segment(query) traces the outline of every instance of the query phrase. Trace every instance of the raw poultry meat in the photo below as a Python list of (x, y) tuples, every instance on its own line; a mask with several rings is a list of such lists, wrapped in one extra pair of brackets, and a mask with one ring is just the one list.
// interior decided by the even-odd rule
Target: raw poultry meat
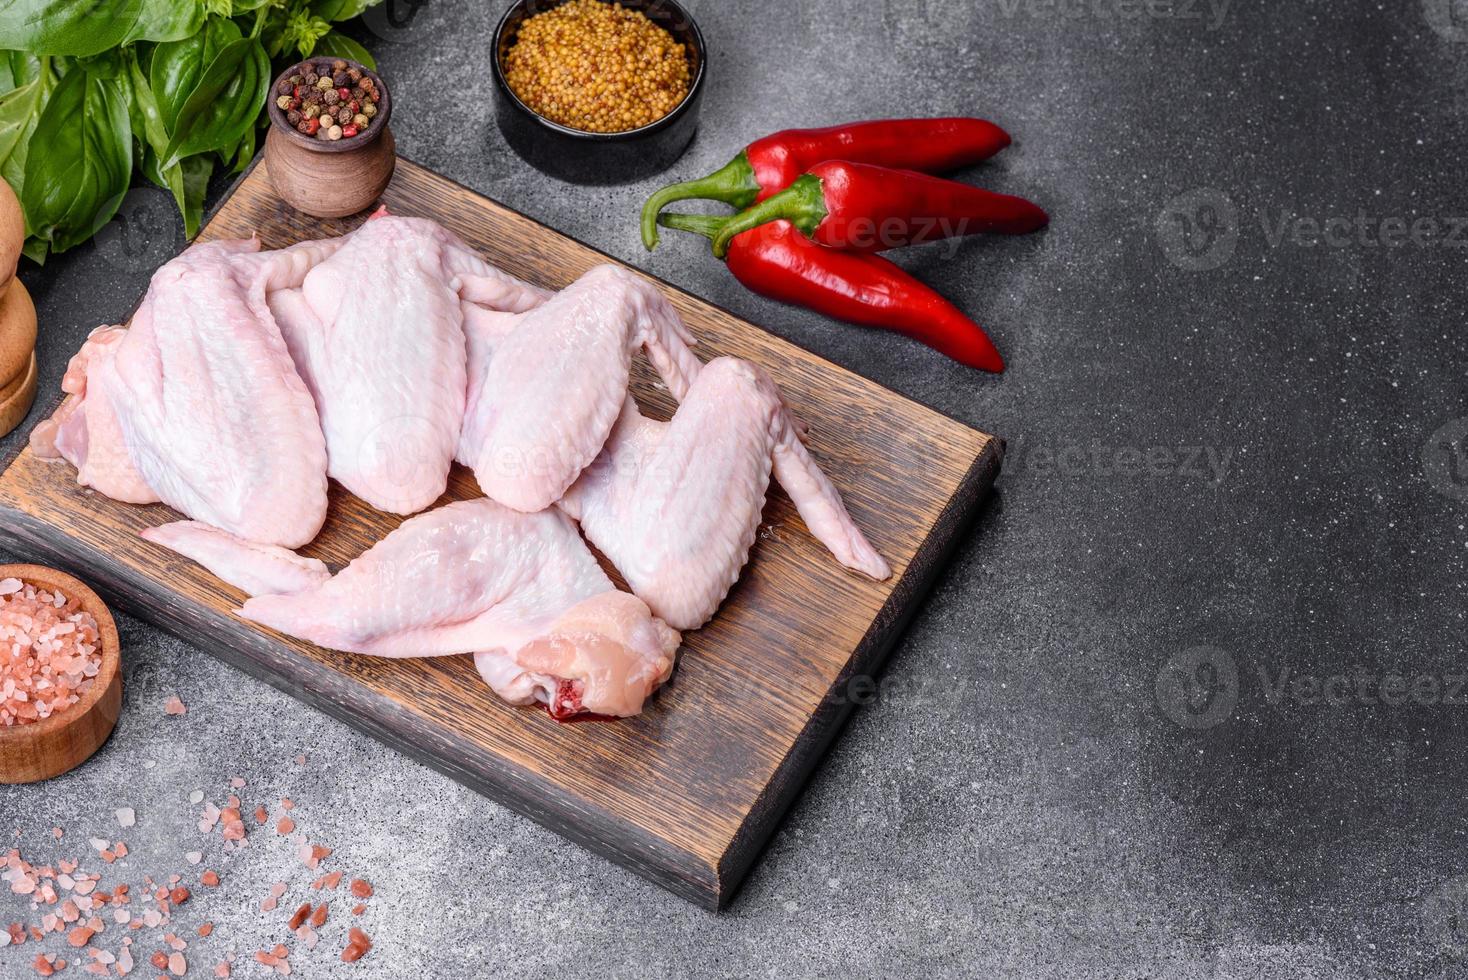
[(444, 492), (463, 422), (468, 384), (461, 294), (488, 308), (517, 312), (539, 305), (548, 295), (491, 267), (444, 227), (425, 219), (389, 215), (383, 209), (343, 240), (341, 248), (307, 276), (301, 289), (273, 293), (270, 302), (300, 374), (315, 398), (328, 448), (330, 476), (377, 509), (408, 515), (432, 505)]
[(842, 563), (878, 580), (890, 576), (890, 569), (851, 520), (838, 493), (807, 452), (771, 378), (759, 367), (746, 361), (725, 357), (709, 362), (698, 375), (670, 423), (644, 418), (630, 397), (605, 448), (558, 505), (580, 523), (588, 539), (612, 561), (632, 589), (661, 618), (677, 630), (697, 629), (710, 619), (738, 577), (756, 537), (772, 467), (811, 530)]
[(662, 294), (650, 282), (618, 266), (606, 265), (592, 269), (567, 288), (532, 311), (511, 317), (470, 306), (466, 321), (471, 371), (458, 459), (474, 471), (482, 490), (491, 498), (525, 513), (541, 510), (557, 501), (601, 450), (621, 410), (627, 390), (633, 354), (643, 348), (675, 397), (683, 396), (700, 366), (688, 346), (695, 341)]
[(259, 252), (258, 240), (197, 243), (158, 270), (128, 329), (113, 327), (97, 330), (71, 363), (62, 387), (72, 396), (52, 420), (37, 428), (31, 440), (39, 455), (65, 458), (77, 467), (79, 481), (119, 500), (143, 504), (160, 500), (186, 515), (255, 542), (298, 548), (316, 536), (326, 514), (326, 451), (316, 410), (298, 375), (266, 302), (267, 291), (300, 285), (311, 268), (336, 250), (336, 242), (310, 242), (279, 251)]
[(224, 581), (239, 588), (249, 595), (293, 593), (311, 588), (330, 578), (330, 572), (322, 561), (304, 557), (284, 548), (252, 542), (200, 522), (181, 521), (142, 530), (139, 535), (148, 541), (171, 550), (196, 562)]
[(671, 673), (680, 635), (652, 615), (642, 599), (616, 590), (565, 515), (553, 509), (530, 515), (517, 512), (484, 498), (450, 504), (410, 519), (327, 582), (299, 594), (253, 597), (239, 612), (244, 618), (331, 649), (387, 657), (411, 657), (474, 653), (481, 676), (504, 698), (514, 704), (544, 703), (559, 718), (583, 712), (613, 716), (632, 716)]

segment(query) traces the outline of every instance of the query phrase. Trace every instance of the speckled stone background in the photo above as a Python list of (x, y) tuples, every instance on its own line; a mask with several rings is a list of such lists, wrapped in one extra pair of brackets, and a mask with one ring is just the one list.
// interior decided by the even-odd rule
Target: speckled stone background
[[(127, 704), (115, 737), (89, 765), (45, 788), (0, 789), (0, 828), (20, 827), (23, 852), (37, 862), (83, 852), (98, 834), (129, 840), (128, 874), (178, 870), (198, 839), (185, 797), (196, 786), (218, 799), (238, 774), (247, 804), (292, 795), (302, 830), (379, 889), (362, 923), (378, 946), (356, 969), (335, 961), (339, 938), (293, 958), (298, 976), (557, 976), (1144, 977), (1456, 977), (1468, 974), (1468, 779), (1464, 563), (1468, 550), (1468, 414), (1463, 313), (1468, 2), (1304, 0), (694, 0), (714, 55), (701, 135), (670, 178), (710, 172), (752, 137), (786, 126), (905, 114), (983, 114), (1013, 130), (1017, 145), (967, 178), (1038, 199), (1055, 218), (1045, 235), (922, 249), (901, 259), (986, 323), (1011, 362), (1003, 378), (980, 376), (899, 337), (854, 329), (747, 295), (693, 238), (674, 236), (652, 257), (639, 247), (634, 212), (656, 182), (595, 190), (555, 183), (519, 163), (493, 128), (486, 44), (501, 4), (435, 2), (357, 26), (401, 100), (394, 124), (403, 153), (918, 399), (1011, 440), (1001, 488), (889, 662), (887, 695), (859, 711), (727, 914), (700, 911), (150, 627), (125, 621)], [(179, 238), (165, 198), (142, 189), (98, 243), (21, 272), (41, 308), (44, 385), (51, 390), (86, 330), (124, 315)], [(257, 910), (269, 881), (289, 880), (288, 907), (308, 879), (283, 840), (262, 834), (181, 921), (215, 920), (215, 935), (190, 947), (191, 972), (282, 939), (284, 918)], [(21, 975), (36, 947), (0, 950), (0, 975)], [(135, 806), (139, 826), (119, 831), (112, 810)], [(191, 706), (181, 719), (161, 711), (174, 692)], [(26, 910), (6, 894), (0, 922)]]

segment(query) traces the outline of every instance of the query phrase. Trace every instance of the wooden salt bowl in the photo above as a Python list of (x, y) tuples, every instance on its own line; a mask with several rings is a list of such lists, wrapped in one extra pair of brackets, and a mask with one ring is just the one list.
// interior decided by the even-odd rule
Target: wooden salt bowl
[(15, 578), (74, 597), (97, 622), (103, 664), (93, 684), (77, 703), (46, 719), (25, 725), (0, 726), (0, 784), (30, 783), (59, 776), (90, 758), (110, 736), (120, 712), (122, 687), (119, 636), (111, 613), (95, 592), (74, 577), (44, 566), (24, 564), (0, 565), (0, 579)]

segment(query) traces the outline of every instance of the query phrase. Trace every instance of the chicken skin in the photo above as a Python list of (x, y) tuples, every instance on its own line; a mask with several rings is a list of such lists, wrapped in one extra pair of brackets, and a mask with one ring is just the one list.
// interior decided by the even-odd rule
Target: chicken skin
[(694, 340), (665, 298), (651, 283), (622, 268), (608, 265), (592, 269), (570, 286), (532, 311), (515, 316), (470, 307), (465, 325), (468, 334), (470, 373), (467, 408), (458, 448), (458, 460), (473, 469), (486, 495), (516, 510), (532, 513), (554, 504), (600, 452), (620, 412), (627, 391), (633, 355), (642, 348), (676, 397), (683, 395), (700, 365), (688, 347)]
[(479, 304), (517, 313), (543, 303), (547, 294), (491, 267), (456, 237), (431, 220), (390, 215), (384, 208), (344, 239), (338, 252), (307, 275), (301, 289), (276, 292), (269, 299), (299, 373), (314, 397), (329, 450), (329, 475), (378, 510), (409, 515), (432, 505), (444, 492), (463, 420), (468, 387), (462, 291)]
[(71, 395), (56, 416), (36, 428), (31, 441), (39, 455), (66, 459), (77, 467), (79, 483), (131, 504), (161, 501), (188, 516), (251, 541), (294, 549), (314, 539), (326, 516), (326, 449), (313, 400), (296, 372), (266, 299), (268, 291), (299, 286), (311, 269), (337, 249), (336, 242), (310, 242), (279, 251), (260, 252), (254, 240), (196, 244), (158, 270), (128, 329), (110, 327), (97, 330), (71, 362), (62, 386)]
[(328, 581), (293, 595), (269, 595), (250, 599), (239, 612), (244, 618), (331, 649), (394, 658), (475, 653), (478, 671), (497, 693), (513, 704), (544, 703), (557, 718), (585, 712), (621, 717), (639, 713), (646, 698), (670, 676), (680, 635), (651, 614), (643, 600), (615, 590), (568, 518), (554, 509), (526, 515), (484, 498), (450, 504), (410, 519)]
[(879, 580), (891, 571), (851, 520), (839, 495), (797, 438), (796, 428), (768, 374), (748, 361), (718, 357), (701, 370), (670, 423), (644, 418), (630, 397), (604, 450), (559, 503), (560, 508), (579, 522), (588, 539), (613, 562), (635, 594), (669, 625), (680, 630), (697, 629), (711, 618), (738, 577), (756, 537), (772, 468), (814, 535), (845, 565)]

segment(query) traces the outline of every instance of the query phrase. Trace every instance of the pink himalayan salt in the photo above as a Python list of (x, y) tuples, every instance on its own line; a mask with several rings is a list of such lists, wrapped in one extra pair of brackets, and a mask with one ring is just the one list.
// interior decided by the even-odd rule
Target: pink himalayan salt
[(12, 578), (0, 580), (0, 727), (39, 721), (78, 702), (100, 672), (102, 660), (97, 622), (74, 598)]

